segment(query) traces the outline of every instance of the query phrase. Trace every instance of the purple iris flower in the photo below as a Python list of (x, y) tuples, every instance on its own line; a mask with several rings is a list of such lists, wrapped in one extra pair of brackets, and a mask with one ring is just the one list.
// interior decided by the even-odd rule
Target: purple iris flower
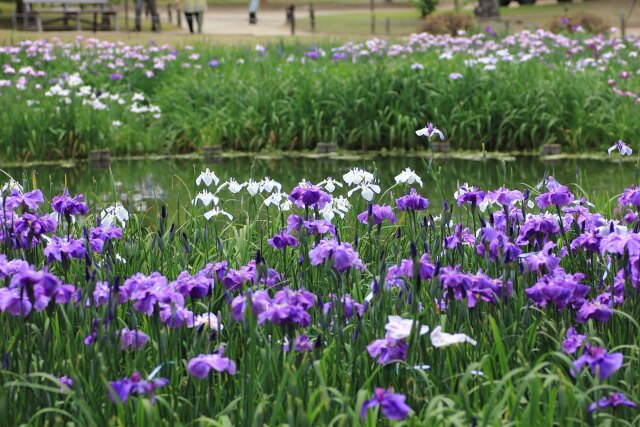
[(351, 268), (357, 269), (364, 272), (365, 267), (357, 252), (352, 247), (349, 243), (339, 243), (334, 240), (327, 240), (323, 239), (312, 249), (310, 250), (308, 255), (312, 265), (319, 265), (330, 259), (333, 261), (333, 265), (338, 271), (343, 272)]
[(207, 377), (212, 370), (219, 372), (226, 372), (232, 375), (236, 375), (236, 366), (235, 362), (228, 358), (222, 356), (224, 352), (224, 348), (221, 348), (218, 353), (210, 354), (201, 354), (189, 360), (187, 367), (187, 370), (190, 375), (198, 379), (203, 379)]
[(71, 198), (66, 188), (65, 188), (62, 195), (57, 196), (52, 199), (51, 206), (54, 211), (63, 216), (76, 215), (86, 215), (88, 211), (87, 205), (82, 201), (83, 197), (82, 193)]
[(193, 298), (203, 298), (211, 293), (214, 285), (214, 279), (201, 272), (192, 276), (188, 272), (184, 271), (180, 273), (180, 274), (172, 284), (175, 287), (176, 291), (184, 296), (189, 296)]
[(574, 196), (573, 195), (566, 186), (561, 185), (553, 188), (551, 190), (536, 197), (536, 201), (540, 209), (544, 209), (550, 205), (561, 206), (569, 204), (573, 200)]
[(221, 281), (226, 273), (228, 266), (228, 262), (227, 260), (215, 263), (208, 263), (199, 273), (199, 274), (211, 279), (216, 279), (217, 281)]
[(286, 288), (275, 293), (274, 297), (263, 312), (258, 315), (258, 324), (262, 324), (267, 320), (274, 324), (293, 325), (298, 325), (304, 327), (309, 326), (311, 322), (311, 317), (308, 311), (315, 303), (315, 297), (313, 293), (303, 290), (293, 291), (287, 288)]
[(63, 258), (67, 258), (84, 259), (86, 252), (83, 240), (64, 237), (53, 236), (51, 242), (44, 248), (44, 254), (49, 264), (53, 263), (55, 260), (62, 262)]
[[(394, 265), (389, 268), (386, 279), (387, 279), (387, 286), (397, 286), (401, 288), (404, 287), (405, 280), (404, 282), (403, 276), (409, 279), (413, 278), (414, 271), (412, 259), (402, 259), (399, 265)], [(421, 256), (419, 263), (418, 272), (420, 280), (424, 281), (432, 279), (436, 268), (430, 261), (429, 255), (426, 253)]]
[[(255, 285), (257, 284), (258, 274), (255, 260), (252, 260), (245, 265), (240, 267), (238, 270), (232, 269), (227, 270), (222, 280), (223, 285), (228, 289), (232, 291), (239, 290), (244, 284), (249, 282)], [(269, 287), (275, 286), (283, 280), (283, 276), (272, 268), (268, 268), (265, 274), (260, 275), (260, 283), (262, 283)]]
[(485, 197), (485, 193), (483, 191), (476, 187), (465, 184), (459, 188), (459, 189), (455, 194), (457, 201), (458, 206), (461, 206), (466, 203), (473, 206), (477, 206), (483, 201)]
[(114, 403), (118, 400), (124, 403), (130, 395), (143, 395), (148, 397), (153, 404), (155, 401), (155, 390), (169, 384), (169, 380), (165, 378), (160, 378), (153, 380), (142, 380), (138, 372), (134, 372), (130, 378), (126, 378), (117, 381), (109, 382), (109, 384), (112, 390), (109, 391), (109, 396)]
[[(27, 295), (34, 308), (40, 312), (47, 308), (50, 303), (58, 303), (62, 304), (67, 303), (75, 288), (70, 285), (62, 285), (59, 279), (46, 271), (36, 271), (28, 269), (14, 275), (11, 280), (9, 287), (12, 290), (16, 290), (18, 294)], [(6, 303), (11, 304), (5, 309), (11, 313), (19, 312), (18, 308), (27, 308), (27, 305), (19, 299), (9, 298), (12, 296), (6, 293), (5, 298), (9, 297)]]
[(517, 190), (512, 190), (502, 187), (498, 189), (493, 191), (489, 191), (486, 195), (485, 200), (490, 200), (495, 202), (503, 206), (511, 206), (514, 202), (523, 200), (523, 193)]
[(118, 332), (118, 335), (120, 339), (120, 345), (123, 350), (128, 349), (140, 349), (144, 347), (150, 338), (144, 333), (138, 330), (131, 330), (126, 327)]
[[(606, 322), (609, 320), (613, 313), (610, 301), (603, 302), (597, 298), (592, 301), (586, 301), (576, 313), (576, 321), (580, 323), (584, 323), (590, 319), (594, 319), (599, 322)], [(610, 300), (610, 295), (605, 295), (606, 299)]]
[(177, 292), (174, 284), (168, 284), (166, 278), (155, 271), (150, 276), (146, 276), (141, 273), (138, 273), (125, 281), (124, 285), (120, 288), (120, 292), (125, 295), (129, 300), (134, 301), (134, 308), (138, 311), (142, 312), (148, 315), (152, 314), (156, 305), (161, 303), (180, 307), (184, 306), (184, 299), (183, 295)]
[[(111, 292), (111, 288), (108, 282), (101, 281), (103, 282), (97, 282), (93, 294), (93, 300), (95, 305), (98, 306), (107, 304), (109, 301), (109, 297)], [(117, 304), (122, 304), (126, 302), (128, 298), (126, 294), (122, 293), (119, 293), (118, 296)]]
[(481, 256), (488, 257), (490, 261), (509, 263), (517, 260), (522, 251), (519, 247), (510, 242), (507, 236), (503, 232), (488, 226), (481, 229), (479, 243), (476, 247), (476, 252)]
[(20, 192), (17, 188), (14, 188), (11, 193), (6, 199), (5, 205), (7, 209), (11, 210), (15, 210), (15, 208), (22, 206), (31, 210), (36, 211), (40, 204), (44, 203), (44, 198), (42, 192), (38, 189), (22, 194)]
[(383, 414), (388, 418), (392, 420), (402, 420), (406, 419), (411, 411), (411, 408), (405, 403), (406, 397), (401, 394), (397, 394), (382, 388), (376, 388), (371, 399), (364, 402), (361, 411), (361, 418), (365, 419), (369, 409), (380, 406)]
[(406, 360), (408, 353), (408, 345), (404, 339), (398, 340), (386, 337), (383, 339), (377, 339), (367, 346), (367, 350), (370, 356), (375, 359), (379, 364), (383, 365), (394, 362)]
[(622, 255), (626, 253), (630, 256), (636, 256), (640, 255), (640, 234), (636, 233), (621, 234), (611, 233), (609, 235), (603, 238), (600, 244), (600, 249), (603, 254), (607, 252)]
[[(496, 211), (491, 214), (491, 218), (493, 218), (493, 227), (500, 231), (504, 233), (511, 231), (507, 229), (507, 225), (512, 226), (523, 223), (524, 221), (523, 213), (521, 208), (514, 205), (508, 208), (507, 213), (504, 212), (504, 210), (500, 210)], [(507, 224), (507, 215), (509, 220), (509, 224)]]
[(476, 274), (469, 274), (460, 272), (458, 265), (454, 268), (447, 266), (440, 270), (439, 278), (440, 284), (446, 295), (460, 301), (466, 298), (468, 308), (474, 308), (480, 300), (494, 304), (498, 303), (498, 298), (510, 296), (513, 290), (512, 282), (508, 281), (503, 284), (502, 279), (493, 279), (485, 275), (480, 271)]
[(299, 185), (293, 189), (289, 196), (289, 200), (300, 207), (316, 207), (321, 210), (326, 204), (332, 200), (331, 196), (323, 191), (317, 186), (310, 183), (304, 183)]
[(72, 387), (74, 383), (72, 379), (66, 376), (62, 376), (57, 379), (63, 384), (63, 386), (70, 388)]
[(623, 207), (629, 206), (640, 207), (640, 187), (633, 185), (630, 187), (625, 189), (619, 198), (619, 204)]
[(314, 219), (316, 220), (303, 221), (302, 225), (308, 232), (308, 234), (317, 235), (322, 235), (327, 233), (332, 236), (336, 236), (336, 230), (335, 226), (328, 221), (321, 219)]
[[(630, 271), (629, 279), (636, 290), (640, 292), (640, 256), (635, 256), (629, 258), (628, 268)], [(621, 282), (622, 287), (624, 287), (624, 275)]]
[(625, 222), (629, 224), (631, 224), (637, 221), (638, 219), (638, 214), (635, 212), (629, 209), (628, 208), (627, 213), (624, 217)]
[[(36, 214), (26, 213), (14, 221), (13, 225), (15, 234), (20, 234), (23, 239), (17, 245), (27, 249), (28, 249), (34, 246), (42, 234), (51, 233), (55, 231), (57, 227), (57, 221), (52, 216), (48, 215), (39, 216)], [(28, 237), (32, 237), (31, 241)]]
[(20, 289), (11, 289), (4, 287), (0, 287), (0, 312), (6, 312), (13, 316), (20, 316), (27, 317), (31, 311), (33, 307), (32, 303), (29, 300), (26, 293), (21, 293)]
[(579, 248), (582, 248), (588, 252), (593, 253), (600, 253), (600, 247), (603, 237), (596, 231), (587, 232), (580, 235), (569, 244), (574, 251)]
[(560, 311), (570, 304), (578, 307), (582, 305), (585, 297), (592, 288), (579, 282), (586, 276), (582, 273), (568, 274), (561, 268), (559, 267), (539, 279), (534, 286), (525, 289), (525, 294), (534, 301), (536, 305), (544, 307), (549, 303), (553, 304)]
[[(342, 306), (343, 310), (343, 314), (346, 319), (350, 318), (357, 314), (358, 317), (362, 317), (367, 308), (364, 305), (357, 302), (348, 294), (344, 294), (340, 299)], [(329, 301), (323, 304), (323, 314), (327, 314), (335, 304), (337, 300), (337, 296), (331, 292), (328, 296)]]
[(301, 216), (293, 214), (292, 214), (287, 217), (287, 231), (290, 232), (294, 229), (298, 233), (302, 227), (304, 220)]
[(227, 270), (223, 279), (222, 282), (226, 288), (232, 291), (239, 290), (244, 283), (251, 282), (254, 280), (255, 274), (255, 269), (248, 268), (248, 266), (242, 266), (239, 270), (233, 269)]
[(586, 335), (578, 334), (574, 327), (570, 327), (567, 331), (564, 339), (562, 343), (563, 350), (568, 354), (572, 354), (576, 352), (582, 345), (586, 341), (587, 337)]
[(117, 72), (113, 73), (109, 77), (111, 81), (118, 81), (123, 79), (123, 75), (121, 73)]
[(8, 262), (6, 255), (0, 253), (0, 279), (10, 277), (19, 272), (21, 272), (30, 268), (29, 263), (23, 260), (17, 259), (13, 259)]
[(576, 223), (580, 229), (591, 231), (607, 224), (606, 220), (600, 213), (591, 213), (587, 207), (579, 205), (573, 205), (569, 206), (564, 206), (562, 210), (566, 214), (564, 218), (565, 225), (569, 226)]
[(109, 240), (118, 240), (122, 239), (122, 229), (111, 225), (102, 226), (94, 227), (91, 230), (89, 240), (90, 245), (93, 251), (97, 253), (101, 253), (103, 249), (105, 242)]
[[(267, 291), (259, 290), (249, 294), (252, 303), (252, 307), (254, 316), (259, 316), (262, 312), (266, 310), (271, 303), (271, 299)], [(245, 311), (247, 296), (237, 296), (232, 300), (231, 305), (232, 315), (235, 320), (239, 322), (243, 319)]]
[[(573, 362), (576, 371), (582, 370), (584, 366), (588, 366), (592, 373), (593, 374), (598, 376), (600, 380), (604, 380), (613, 375), (616, 371), (620, 369), (623, 363), (623, 356), (621, 352), (612, 353), (608, 353), (606, 349), (602, 347), (589, 345), (587, 344), (584, 348), (582, 356)], [(576, 373), (572, 371), (572, 376)]]
[(341, 61), (345, 61), (347, 59), (347, 55), (346, 54), (342, 52), (337, 51), (332, 54), (332, 60), (335, 62)]
[(215, 59), (214, 59), (210, 61), (209, 60), (208, 64), (211, 68), (215, 68), (219, 65), (219, 61)]
[(536, 215), (528, 214), (526, 220), (519, 230), (519, 235), (515, 242), (519, 245), (525, 245), (535, 241), (541, 246), (546, 243), (548, 235), (556, 235), (560, 233), (559, 223), (560, 219), (556, 215), (545, 213)]
[(319, 54), (317, 50), (311, 50), (313, 51), (308, 51), (304, 53), (304, 56), (311, 59), (315, 60), (318, 59)]
[[(373, 220), (373, 225), (377, 225), (381, 224), (384, 220), (388, 219), (391, 224), (398, 222), (394, 214), (391, 206), (385, 205), (380, 205), (376, 204), (371, 207), (371, 217)], [(357, 217), (358, 221), (364, 224), (368, 224), (369, 214), (369, 210), (360, 213)]]
[[(296, 352), (304, 352), (313, 350), (313, 344), (305, 333), (300, 335), (294, 340), (294, 347), (293, 347)], [(289, 352), (291, 348), (290, 344), (285, 336), (285, 341), (283, 347), (284, 352)]]
[(396, 200), (397, 208), (402, 211), (409, 210), (420, 211), (426, 209), (429, 205), (429, 201), (425, 198), (417, 194), (417, 192), (414, 188), (410, 188), (410, 193), (401, 197)]
[(463, 244), (471, 246), (475, 245), (475, 238), (470, 232), (469, 228), (462, 228), (462, 224), (459, 224), (455, 227), (453, 235), (446, 237), (444, 243), (443, 241), (443, 246), (449, 249), (454, 249)]
[(287, 247), (298, 247), (298, 239), (290, 234), (281, 229), (281, 231), (268, 240), (269, 245), (276, 249), (283, 249)]
[(160, 309), (159, 316), (162, 322), (171, 328), (178, 328), (185, 326), (190, 328), (193, 327), (194, 320), (194, 316), (193, 312), (184, 307), (173, 304), (163, 303), (159, 304)]
[(612, 392), (608, 397), (604, 397), (600, 399), (596, 402), (590, 404), (588, 410), (590, 413), (603, 408), (612, 407), (624, 406), (632, 408), (636, 408), (638, 405), (634, 402), (628, 399), (623, 393), (619, 392)]
[[(625, 269), (620, 269), (614, 278), (613, 291), (613, 303), (616, 305), (621, 305), (624, 301), (625, 275)], [(611, 292), (611, 287), (607, 286), (602, 294), (598, 295), (596, 299), (604, 304), (610, 304), (612, 295)], [(633, 282), (633, 273), (632, 275), (632, 284)], [(635, 282), (633, 286), (636, 286)]]
[(554, 270), (560, 264), (560, 259), (550, 252), (556, 247), (556, 244), (552, 242), (547, 242), (541, 251), (534, 253), (523, 254), (520, 256), (527, 271), (532, 272), (541, 272), (543, 267), (550, 271)]
[(314, 348), (313, 347), (312, 343), (309, 338), (306, 334), (301, 334), (301, 335), (297, 337), (295, 341), (294, 348), (296, 352), (310, 351)]

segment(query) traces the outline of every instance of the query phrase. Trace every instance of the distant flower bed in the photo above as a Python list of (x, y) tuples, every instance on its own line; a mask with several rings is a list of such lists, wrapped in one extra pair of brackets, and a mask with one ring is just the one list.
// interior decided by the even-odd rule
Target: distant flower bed
[(205, 145), (222, 144), (228, 148), (248, 151), (313, 149), (318, 142), (334, 142), (346, 149), (416, 149), (414, 130), (421, 122), (432, 121), (446, 125), (455, 148), (499, 150), (537, 150), (542, 143), (557, 142), (567, 151), (604, 148), (605, 142), (619, 136), (625, 139), (640, 133), (637, 115), (640, 100), (638, 40), (576, 34), (569, 37), (541, 31), (520, 33), (500, 39), (490, 33), (467, 36), (416, 34), (397, 42), (376, 39), (337, 46), (258, 45), (253, 48), (172, 47), (168, 45), (131, 46), (82, 37), (69, 44), (53, 38), (0, 47), (0, 99), (2, 103), (0, 152), (6, 160), (84, 157), (94, 148), (109, 148), (114, 154), (173, 153), (194, 151)]
[[(314, 184), (304, 179), (288, 190), (270, 178), (222, 181), (211, 168), (197, 175), (189, 202), (172, 213), (161, 207), (155, 227), (146, 225), (122, 203), (101, 206), (64, 190), (47, 202), (41, 190), (10, 180), (1, 189), (0, 249), (1, 401), (10, 402), (0, 414), (2, 425), (37, 423), (42, 413), (55, 413), (60, 423), (73, 422), (79, 425), (249, 424), (288, 425), (369, 425), (403, 420), (416, 425), (435, 425), (445, 417), (462, 425), (499, 424), (530, 425), (567, 420), (583, 426), (635, 417), (640, 388), (636, 368), (640, 280), (640, 190), (632, 184), (617, 197), (588, 200), (586, 189), (544, 176), (537, 186), (502, 182), (484, 189), (465, 183), (436, 207), (427, 198), (443, 186), (427, 159), (420, 170), (404, 169), (390, 182), (381, 182), (377, 175), (359, 167)], [(633, 156), (633, 149), (620, 140), (608, 149), (611, 156)], [(422, 139), (445, 138), (445, 134), (431, 124), (417, 131)]]

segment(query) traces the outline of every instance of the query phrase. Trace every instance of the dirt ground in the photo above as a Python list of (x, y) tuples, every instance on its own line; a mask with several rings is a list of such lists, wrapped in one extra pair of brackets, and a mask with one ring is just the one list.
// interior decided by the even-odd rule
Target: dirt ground
[[(204, 15), (202, 36), (189, 35), (185, 18), (182, 16), (180, 28), (177, 26), (175, 10), (171, 26), (167, 22), (168, 17), (166, 4), (159, 7), (164, 29), (163, 33), (97, 33), (100, 38), (120, 40), (151, 39), (179, 39), (184, 42), (201, 38), (231, 43), (235, 40), (278, 38), (291, 35), (291, 29), (285, 18), (285, 3), (280, 3), (262, 6), (258, 12), (258, 24), (250, 25), (248, 21), (248, 7), (240, 5), (211, 5)], [(602, 16), (615, 26), (619, 26), (621, 14), (626, 16), (627, 34), (640, 35), (640, 0), (629, 17), (628, 13), (635, 0), (575, 0), (571, 3), (557, 4), (555, 0), (539, 0), (535, 6), (522, 7), (514, 0), (508, 9), (502, 9), (501, 21), (490, 21), (497, 28), (501, 28), (505, 20), (509, 21), (511, 30), (540, 26), (564, 13), (565, 7), (572, 11), (585, 11)], [(321, 17), (325, 22), (333, 16), (340, 19), (333, 27), (341, 30), (333, 32), (324, 32), (319, 24), (316, 34), (311, 34), (309, 30), (309, 3), (296, 0), (291, 1), (296, 4), (296, 35), (305, 38), (322, 39), (337, 37), (341, 39), (350, 37), (359, 38), (369, 36), (367, 25), (363, 31), (355, 32), (346, 24), (344, 29), (341, 22), (350, 22), (347, 18), (350, 14), (361, 19), (370, 13), (369, 4), (363, 1), (356, 3), (320, 3), (315, 6), (316, 16)], [(380, 0), (376, 0), (375, 7), (377, 12), (396, 14), (402, 19), (407, 16), (416, 23), (419, 17), (409, 3), (403, 0), (396, 0), (390, 3)], [(23, 38), (27, 33), (7, 31), (0, 31), (0, 39), (9, 40)], [(453, 0), (440, 0), (437, 10), (451, 10), (454, 6)], [(403, 32), (409, 34), (415, 27), (414, 23), (404, 27)], [(133, 10), (129, 11), (129, 27), (133, 27)], [(64, 37), (75, 37), (76, 32), (60, 33)], [(464, 7), (470, 11), (475, 6), (473, 2)], [(125, 28), (122, 21), (125, 14), (121, 12), (121, 29)], [(381, 30), (377, 35), (384, 35)], [(43, 33), (48, 36), (53, 33)]]
[[(627, 33), (640, 35), (640, 0), (629, 17), (628, 13), (634, 0), (600, 0), (576, 1), (558, 6), (555, 0), (538, 0), (536, 6), (522, 8), (514, 0), (507, 11), (502, 14), (501, 21), (507, 20), (511, 21), (512, 28), (517, 29), (539, 25), (543, 25), (549, 20), (562, 13), (564, 6), (570, 10), (583, 11), (599, 15), (611, 22), (613, 26), (620, 27), (620, 15), (625, 15)], [(210, 6), (205, 15), (202, 33), (225, 35), (263, 36), (285, 36), (290, 34), (291, 30), (285, 19), (285, 9), (283, 5), (271, 6), (267, 5), (258, 11), (258, 25), (249, 25), (247, 8), (240, 6)], [(321, 4), (315, 7), (317, 16), (325, 16), (369, 13), (369, 6), (365, 4), (351, 5), (339, 4)], [(411, 6), (406, 3), (400, 4), (376, 3), (376, 10), (412, 11)], [(308, 4), (297, 4), (296, 16), (299, 23), (308, 18)], [(438, 6), (438, 10), (453, 10), (453, 0), (443, 0)], [(296, 34), (308, 34), (308, 22), (303, 28), (300, 24), (296, 30)], [(465, 8), (472, 9), (475, 4), (469, 4)], [(182, 27), (186, 30), (186, 23), (183, 18)], [(347, 34), (349, 29), (344, 30), (341, 34)], [(322, 28), (318, 28), (318, 32), (322, 33)]]

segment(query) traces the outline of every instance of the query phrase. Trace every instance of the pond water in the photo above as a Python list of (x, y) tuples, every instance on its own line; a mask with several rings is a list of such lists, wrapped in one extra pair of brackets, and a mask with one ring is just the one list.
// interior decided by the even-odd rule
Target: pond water
[[(266, 176), (283, 183), (283, 191), (289, 191), (303, 178), (313, 182), (319, 182), (328, 176), (339, 178), (350, 169), (357, 166), (378, 174), (383, 191), (394, 183), (394, 177), (407, 167), (417, 172), (425, 183), (420, 193), (431, 200), (431, 206), (441, 206), (442, 198), (434, 182), (427, 174), (429, 158), (414, 156), (340, 160), (332, 160), (308, 158), (289, 158), (271, 159), (246, 157), (226, 158), (214, 163), (205, 163), (199, 159), (153, 160), (113, 160), (110, 168), (97, 168), (88, 163), (79, 163), (72, 167), (42, 165), (28, 168), (4, 168), (3, 170), (21, 182), (31, 182), (33, 176), (48, 200), (61, 192), (66, 182), (71, 193), (84, 193), (93, 203), (102, 202), (108, 204), (120, 200), (131, 210), (144, 212), (153, 217), (162, 204), (166, 204), (170, 210), (187, 203), (196, 193), (195, 178), (204, 168), (210, 167), (223, 182), (232, 176), (241, 182), (251, 177), (257, 181)], [(622, 188), (638, 180), (634, 163), (623, 163), (622, 168), (614, 161), (578, 160), (545, 161), (540, 158), (524, 157), (505, 162), (494, 159), (479, 161), (451, 158), (433, 160), (434, 168), (440, 170), (441, 182), (450, 201), (458, 185), (467, 182), (486, 190), (505, 185), (520, 189), (536, 185), (547, 172), (563, 184), (579, 184), (590, 199), (599, 200), (619, 194)], [(575, 194), (580, 193), (573, 187)], [(343, 190), (337, 194), (347, 193)]]

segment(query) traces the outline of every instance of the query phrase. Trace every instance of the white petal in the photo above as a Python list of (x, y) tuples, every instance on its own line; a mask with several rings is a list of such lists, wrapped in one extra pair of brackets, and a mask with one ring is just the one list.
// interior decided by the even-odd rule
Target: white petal
[(368, 187), (366, 187), (362, 189), (362, 193), (361, 194), (364, 199), (370, 202), (371, 201), (373, 200), (374, 194), (372, 190)]

